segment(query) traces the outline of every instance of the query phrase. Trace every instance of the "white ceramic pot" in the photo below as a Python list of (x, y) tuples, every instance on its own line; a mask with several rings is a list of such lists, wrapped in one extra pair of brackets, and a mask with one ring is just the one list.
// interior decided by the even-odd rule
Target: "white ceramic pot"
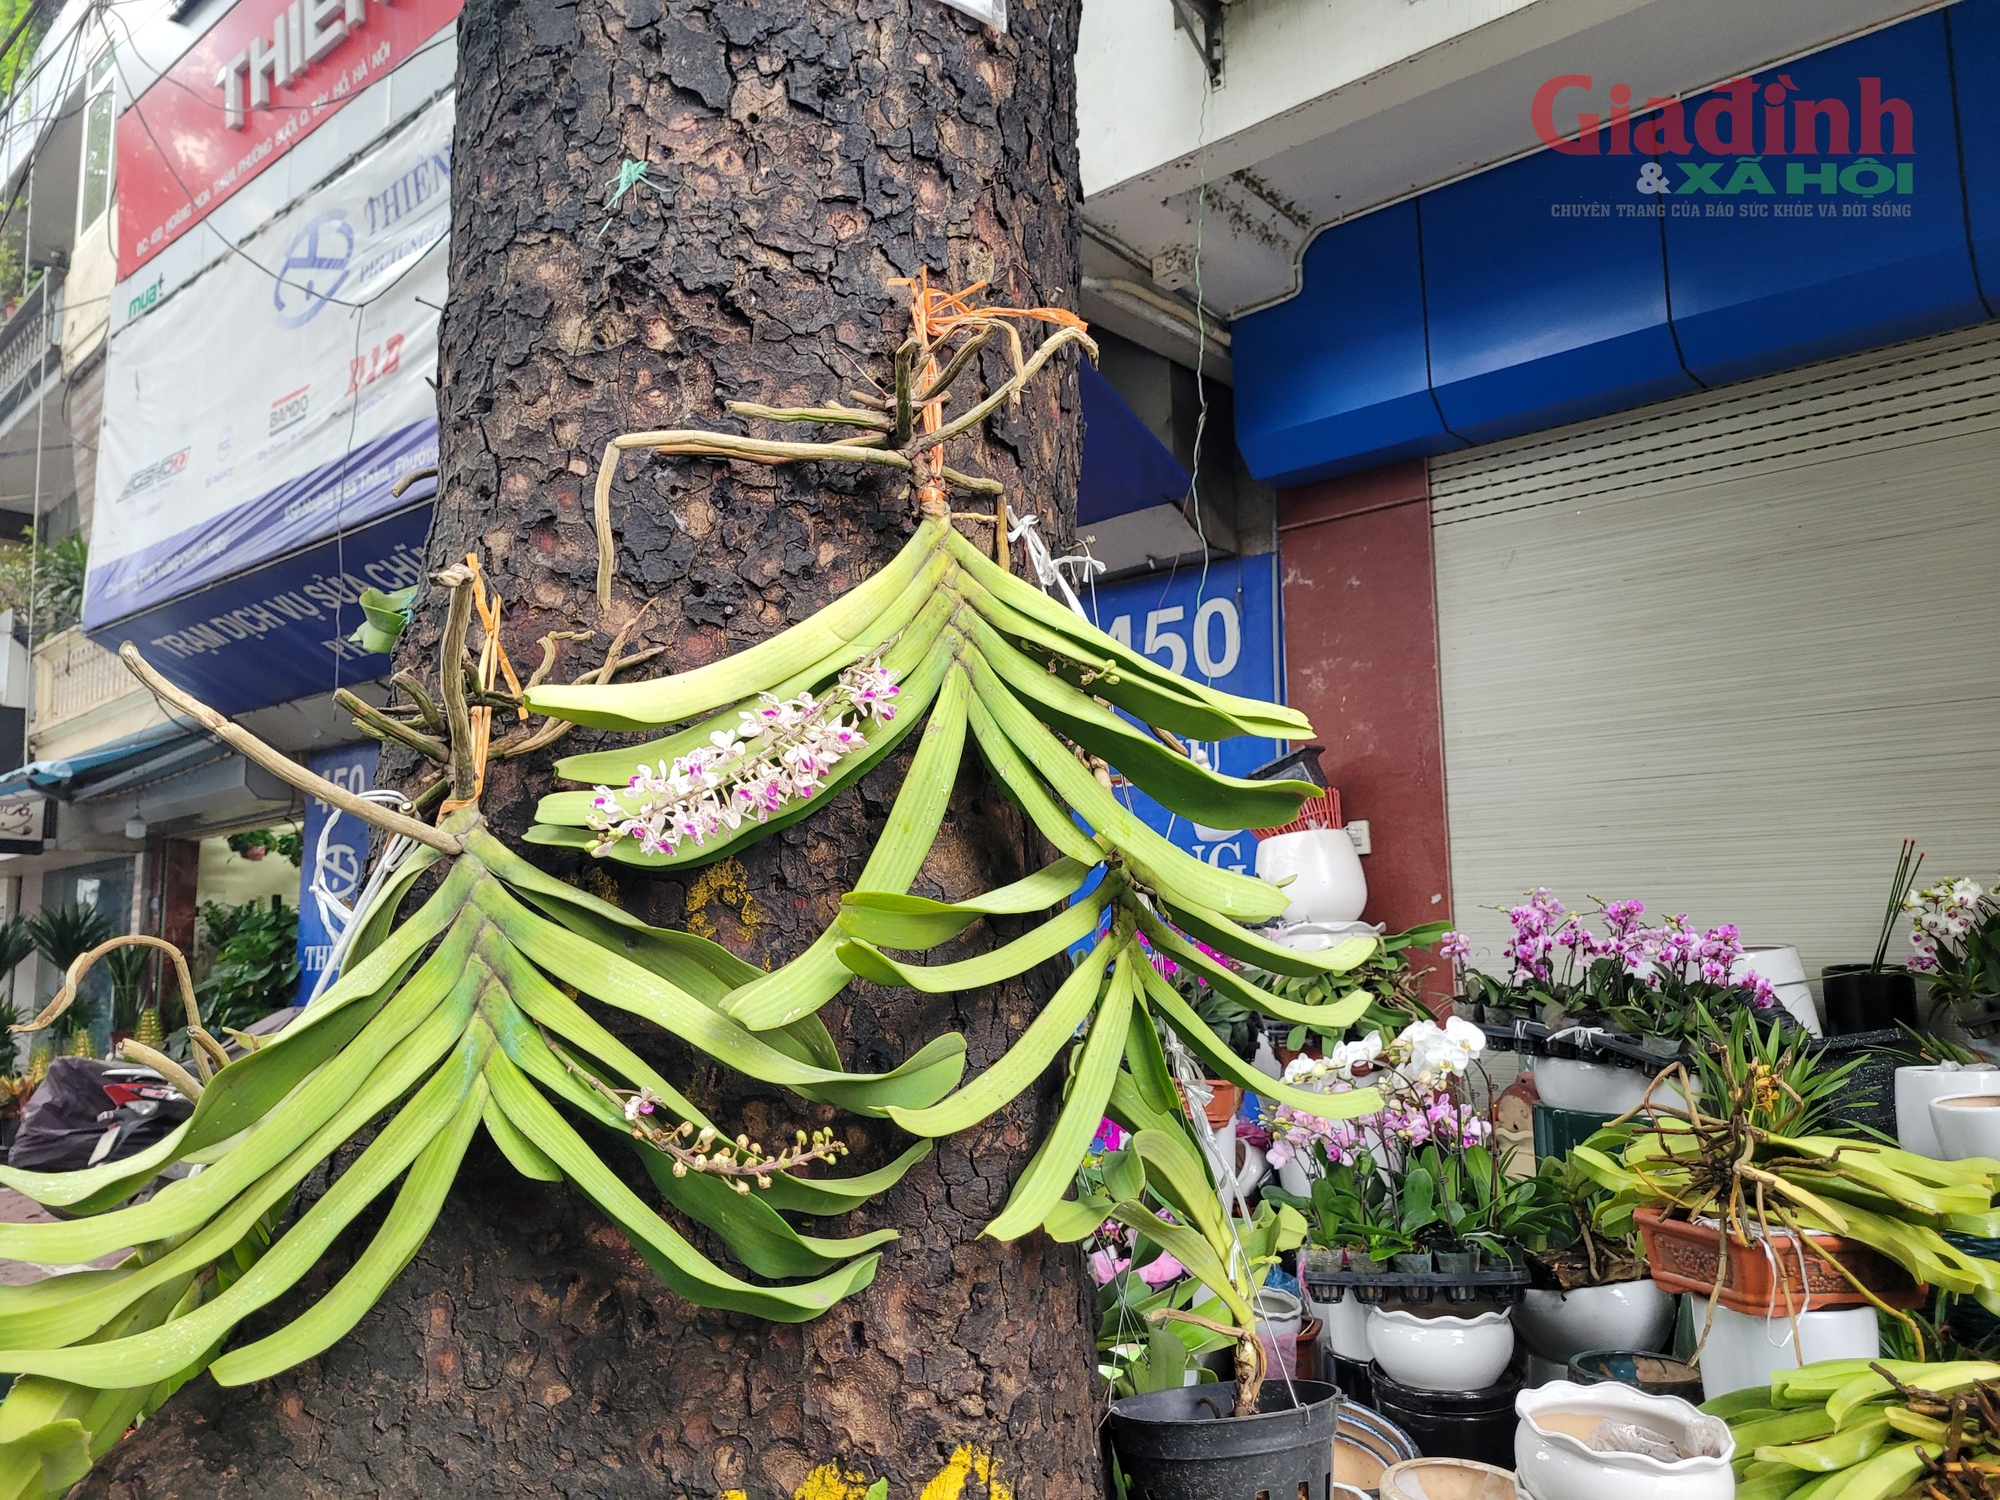
[(1944, 1160), (2000, 1157), (2000, 1095), (1980, 1088), (1967, 1087), (1951, 1094), (1931, 1099), (1928, 1104), (1930, 1122)]
[[(1699, 1361), (1705, 1401), (1754, 1386), (1767, 1386), (1774, 1371), (1829, 1359), (1872, 1359), (1880, 1356), (1880, 1333), (1874, 1308), (1868, 1306), (1801, 1312), (1796, 1317), (1800, 1351), (1793, 1349), (1793, 1323), (1781, 1306), (1773, 1316), (1747, 1314), (1716, 1305)], [(1697, 1333), (1707, 1313), (1706, 1298), (1696, 1299), (1692, 1308)]]
[[(1516, 1481), (1532, 1500), (1603, 1500), (1610, 1494), (1625, 1500), (1732, 1500), (1736, 1482), (1730, 1466), (1736, 1449), (1726, 1424), (1678, 1398), (1652, 1395), (1614, 1382), (1588, 1386), (1554, 1384), (1518, 1393), (1515, 1410), (1522, 1419), (1515, 1432)], [(1587, 1447), (1582, 1433), (1605, 1417), (1639, 1425), (1685, 1449), (1713, 1446), (1719, 1454), (1667, 1462), (1635, 1452), (1597, 1451)]]
[(1370, 1357), (1366, 1332), (1369, 1309), (1350, 1291), (1337, 1302), (1314, 1302), (1314, 1314), (1322, 1323), (1322, 1342), (1339, 1358), (1365, 1363)]
[(2000, 1093), (2000, 1070), (1988, 1065), (1943, 1064), (1899, 1067), (1895, 1072), (1895, 1103), (1898, 1144), (1905, 1150), (1934, 1159), (1946, 1159), (1930, 1118), (1929, 1107), (1931, 1100), (1957, 1094)]
[[(1577, 1059), (1546, 1057), (1536, 1059), (1533, 1073), (1540, 1102), (1552, 1108), (1618, 1115), (1636, 1107), (1644, 1100), (1654, 1075), (1639, 1069)], [(1682, 1097), (1679, 1090), (1664, 1085), (1653, 1093), (1654, 1102), (1663, 1106), (1681, 1107)]]
[(1658, 1352), (1671, 1329), (1675, 1309), (1672, 1297), (1649, 1278), (1564, 1292), (1529, 1288), (1513, 1314), (1517, 1332), (1532, 1354), (1563, 1364), (1575, 1354), (1593, 1350)]
[(1292, 877), (1284, 889), (1290, 903), (1282, 917), (1289, 922), (1347, 923), (1358, 920), (1366, 903), (1367, 889), (1360, 861), (1349, 835), (1343, 830), (1308, 830), (1276, 835), (1258, 842), (1254, 871), (1259, 879), (1276, 884)]
[(1448, 1391), (1480, 1390), (1497, 1382), (1506, 1369), (1514, 1348), (1514, 1330), (1506, 1312), (1488, 1311), (1469, 1318), (1445, 1314), (1424, 1315), (1410, 1310), (1371, 1307), (1365, 1330), (1369, 1354), (1393, 1380), (1417, 1390)]
[(1315, 1173), (1309, 1172), (1306, 1163), (1295, 1155), (1276, 1170), (1283, 1191), (1301, 1197), (1310, 1196)]
[(1742, 955), (1732, 965), (1730, 979), (1740, 981), (1753, 974), (1761, 976), (1772, 985), (1780, 1004), (1814, 1036), (1822, 1036), (1822, 1025), (1806, 973), (1797, 949), (1790, 946), (1752, 946), (1744, 949)]

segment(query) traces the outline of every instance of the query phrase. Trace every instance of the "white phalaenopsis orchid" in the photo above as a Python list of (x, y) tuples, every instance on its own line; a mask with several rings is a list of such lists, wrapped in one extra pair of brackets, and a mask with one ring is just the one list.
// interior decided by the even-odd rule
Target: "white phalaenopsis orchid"
[(894, 720), (897, 689), (892, 675), (875, 658), (847, 669), (823, 702), (806, 692), (786, 701), (764, 693), (757, 708), (739, 712), (739, 727), (712, 732), (707, 747), (698, 747), (672, 762), (640, 767), (622, 792), (598, 785), (586, 822), (598, 835), (591, 852), (602, 855), (622, 838), (634, 838), (645, 853), (671, 854), (687, 839), (699, 846), (718, 833), (738, 830), (746, 820), (762, 823), (788, 803), (817, 795), (840, 760), (867, 747), (861, 723), (871, 718), (884, 724)]
[(1441, 1026), (1431, 1021), (1415, 1021), (1397, 1037), (1392, 1051), (1402, 1059), (1397, 1065), (1400, 1072), (1414, 1082), (1428, 1083), (1444, 1077), (1462, 1076), (1485, 1047), (1485, 1034), (1475, 1025), (1454, 1015)]

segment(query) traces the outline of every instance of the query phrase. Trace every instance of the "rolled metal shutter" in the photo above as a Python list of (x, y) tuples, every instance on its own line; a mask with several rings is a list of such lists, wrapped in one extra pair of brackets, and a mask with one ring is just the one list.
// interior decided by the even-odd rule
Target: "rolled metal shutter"
[(1703, 923), (1737, 922), (1747, 943), (1795, 943), (1809, 966), (1866, 957), (1881, 918), (1898, 839), (1909, 835), (1928, 853), (1923, 873), (1993, 881), (2000, 866), (2000, 328), (1989, 324), (1687, 397), (1618, 416), (1432, 460), (1431, 483), (1454, 909), (1481, 962), (1496, 966), (1507, 924), (1492, 907), (1545, 884), (1567, 899), (1635, 897)]

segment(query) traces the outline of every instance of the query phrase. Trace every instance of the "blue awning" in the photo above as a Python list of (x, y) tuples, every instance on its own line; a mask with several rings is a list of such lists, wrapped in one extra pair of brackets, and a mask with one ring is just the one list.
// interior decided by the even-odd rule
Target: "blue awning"
[(1086, 361), (1079, 364), (1079, 390), (1085, 427), (1076, 521), (1085, 525), (1163, 505), (1178, 505), (1188, 496), (1192, 482), (1189, 474), (1102, 375)]
[(113, 774), (164, 749), (200, 739), (201, 731), (179, 720), (128, 735), (69, 757), (37, 761), (0, 775), (0, 796), (11, 796), (38, 790), (64, 797), (79, 778), (94, 778), (94, 773)]

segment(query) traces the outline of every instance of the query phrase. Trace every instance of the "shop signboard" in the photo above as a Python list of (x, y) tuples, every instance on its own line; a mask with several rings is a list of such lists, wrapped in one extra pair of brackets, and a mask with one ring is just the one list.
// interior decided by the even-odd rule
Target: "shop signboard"
[[(300, 976), (299, 1003), (311, 996), (330, 957), (336, 936), (324, 922), (315, 888), (350, 908), (362, 885), (369, 857), (369, 826), (350, 814), (341, 814), (317, 797), (308, 797), (304, 824), (297, 948)], [(342, 789), (357, 794), (372, 789), (378, 766), (379, 747), (371, 742), (322, 751), (308, 758), (308, 769)]]
[(452, 100), (448, 94), (357, 156), (345, 169), (114, 337), (107, 369), (92, 549), (83, 615), (87, 633), (107, 649), (131, 639), (172, 679), (234, 713), (383, 674), (384, 659), (358, 653), (345, 639), (360, 621), (354, 599), (365, 586), (393, 589), (417, 581), (423, 526), (410, 508), (423, 491), (395, 495), (396, 482), (436, 461), (437, 312), (445, 300)]
[(116, 127), (118, 276), (122, 282), (354, 102), (374, 83), (432, 45), (461, 9), (457, 0), (238, 0), (121, 114)]
[[(1205, 571), (1198, 565), (1103, 585), (1082, 595), (1099, 628), (1174, 672), (1241, 696), (1279, 702), (1283, 696), (1275, 553), (1258, 557), (1212, 561)], [(1133, 787), (1121, 784), (1119, 794), (1139, 817), (1178, 846), (1220, 868), (1254, 875), (1255, 840), (1247, 830), (1210, 828), (1174, 814)], [(1282, 741), (1244, 737), (1189, 745), (1221, 772), (1241, 776), (1277, 758), (1286, 749)]]

